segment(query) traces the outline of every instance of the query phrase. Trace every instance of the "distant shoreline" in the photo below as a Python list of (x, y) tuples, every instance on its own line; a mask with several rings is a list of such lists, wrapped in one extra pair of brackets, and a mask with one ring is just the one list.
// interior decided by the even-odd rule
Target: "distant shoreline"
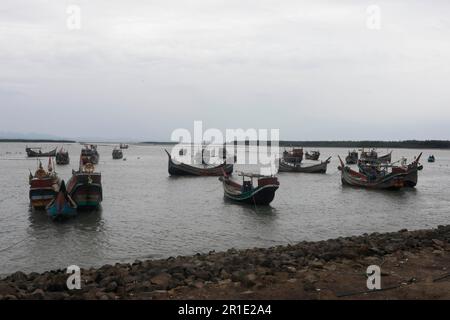
[[(368, 140), (354, 141), (293, 141), (283, 140), (279, 142), (279, 147), (294, 147), (317, 148), (348, 148), (352, 149), (365, 148), (388, 148), (392, 149), (396, 148), (401, 149), (450, 149), (450, 140), (415, 140), (393, 141), (372, 141)], [(78, 141), (72, 140), (32, 139), (0, 139), (0, 143), (78, 143), (82, 143)], [(129, 142), (130, 144), (143, 145), (175, 145), (177, 142), (163, 141), (144, 141), (142, 142)], [(248, 141), (237, 141), (238, 145), (248, 144)], [(104, 142), (98, 141), (97, 143), (105, 143), (116, 144), (120, 142)]]
[[(283, 140), (279, 142), (279, 147), (294, 147), (317, 148), (349, 148), (353, 149), (364, 148), (378, 148), (419, 149), (450, 149), (450, 140), (416, 140), (394, 141), (370, 141), (366, 140), (360, 141), (289, 141)], [(174, 142), (142, 142), (139, 144), (171, 145), (177, 144)], [(244, 141), (238, 141), (237, 144), (241, 145), (249, 143)]]

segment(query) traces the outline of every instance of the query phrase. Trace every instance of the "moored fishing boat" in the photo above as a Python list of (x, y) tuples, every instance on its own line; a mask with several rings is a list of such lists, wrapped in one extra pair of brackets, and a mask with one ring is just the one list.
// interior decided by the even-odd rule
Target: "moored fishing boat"
[(282, 159), (280, 159), (279, 164), (279, 172), (292, 172), (313, 173), (326, 173), (327, 169), (327, 167), (330, 162), (331, 157), (329, 157), (329, 158), (322, 162), (318, 164), (294, 164), (286, 162)]
[(99, 160), (99, 154), (97, 150), (97, 146), (95, 145), (85, 145), (81, 152), (81, 160), (83, 164), (84, 165), (90, 163), (96, 165), (94, 164), (98, 164)]
[[(245, 173), (239, 173), (238, 175), (242, 177), (242, 184), (239, 183), (226, 174), (219, 178), (223, 185), (224, 191), (224, 196), (229, 199), (237, 202), (255, 205), (269, 205), (274, 199), (276, 190), (279, 188), (279, 180), (274, 176), (266, 176), (257, 174)], [(253, 182), (255, 178), (257, 181), (257, 186)]]
[(357, 164), (358, 162), (359, 156), (357, 151), (355, 150), (351, 151), (349, 151), (347, 156), (345, 160), (346, 160), (346, 164), (350, 164), (349, 165), (353, 164)]
[(428, 158), (428, 162), (430, 163), (434, 163), (435, 161), (435, 156), (434, 155), (430, 155)]
[(308, 150), (305, 154), (305, 159), (309, 160), (313, 160), (315, 161), (319, 160), (320, 154), (320, 152), (318, 150), (314, 151), (315, 150), (308, 152)]
[(415, 187), (418, 182), (418, 171), (422, 170), (423, 166), (419, 163), (422, 153), (420, 153), (416, 159), (410, 164), (406, 164), (406, 159), (403, 158), (400, 165), (392, 164), (380, 164), (382, 163), (374, 164), (359, 164), (359, 168), (361, 173), (369, 175), (380, 176), (385, 176), (389, 174), (403, 174), (404, 186), (407, 187)]
[(404, 179), (405, 177), (405, 173), (396, 173), (374, 174), (364, 173), (358, 172), (345, 165), (340, 157), (339, 158), (341, 164), (338, 168), (341, 172), (341, 178), (342, 184), (371, 189), (399, 189), (404, 187), (405, 183)]
[(66, 165), (70, 163), (69, 151), (68, 153), (68, 151), (61, 148), (56, 154), (55, 160), (56, 158), (56, 164), (61, 165)]
[(114, 150), (113, 148), (112, 157), (114, 159), (122, 159), (123, 157), (123, 153), (121, 149), (119, 149), (115, 148)]
[(55, 157), (56, 155), (57, 148), (54, 149), (48, 152), (42, 152), (42, 151), (40, 147), (32, 148), (26, 147), (26, 150), (25, 148), (28, 157)]
[(304, 154), (303, 149), (304, 148), (293, 148), (290, 150), (284, 150), (283, 154), (282, 155), (282, 159), (284, 162), (298, 164), (302, 162)]
[(221, 165), (214, 166), (208, 165), (204, 163), (200, 165), (190, 165), (183, 163), (179, 162), (175, 162), (172, 158), (171, 154), (166, 150), (165, 151), (168, 156), (168, 171), (170, 175), (181, 175), (204, 176), (219, 176), (223, 175), (223, 172), (230, 174), (233, 172), (233, 164), (227, 164), (225, 160)]
[(128, 144), (122, 144), (121, 142), (120, 147), (120, 149), (128, 149), (129, 145), (128, 147)]
[(44, 209), (55, 197), (59, 189), (60, 180), (57, 175), (53, 170), (53, 166), (51, 164), (51, 159), (49, 159), (48, 170), (47, 172), (43, 167), (41, 161), (39, 161), (38, 169), (36, 171), (34, 175), (30, 172), (29, 181), (30, 188), (29, 193), (30, 202), (31, 206), (35, 209)]
[(77, 206), (68, 193), (65, 186), (64, 180), (63, 180), (60, 187), (59, 191), (56, 196), (52, 201), (52, 202), (47, 205), (46, 210), (48, 215), (53, 219), (60, 219), (75, 216), (77, 213)]
[(79, 209), (93, 209), (98, 208), (103, 199), (101, 177), (101, 173), (95, 171), (95, 167), (92, 163), (82, 164), (80, 159), (80, 167), (78, 171), (72, 171), (72, 175), (67, 184), (67, 190), (70, 196), (76, 204)]

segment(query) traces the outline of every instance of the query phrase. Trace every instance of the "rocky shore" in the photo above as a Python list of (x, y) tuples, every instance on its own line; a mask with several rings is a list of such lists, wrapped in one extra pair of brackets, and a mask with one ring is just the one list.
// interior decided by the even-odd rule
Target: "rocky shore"
[[(68, 276), (65, 269), (50, 271), (41, 274), (16, 272), (0, 280), (0, 299), (201, 299), (450, 299), (450, 225), (428, 230), (409, 231), (405, 230), (391, 233), (378, 233), (314, 242), (302, 242), (292, 245), (242, 250), (231, 249), (225, 252), (202, 254), (157, 260), (139, 261), (129, 264), (105, 265), (99, 268), (81, 269), (81, 289), (69, 290), (66, 283)], [(381, 269), (381, 291), (369, 291), (366, 285), (368, 265), (378, 265)]]

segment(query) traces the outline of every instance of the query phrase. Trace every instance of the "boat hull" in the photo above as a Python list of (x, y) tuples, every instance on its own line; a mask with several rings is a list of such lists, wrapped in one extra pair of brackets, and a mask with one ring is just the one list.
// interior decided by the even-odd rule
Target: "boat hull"
[(284, 160), (280, 160), (279, 165), (279, 172), (288, 172), (309, 173), (326, 173), (328, 164), (330, 159), (327, 159), (327, 160), (319, 164), (308, 165), (300, 164), (294, 165), (284, 162)]
[(404, 187), (405, 183), (404, 178), (406, 174), (390, 174), (384, 177), (373, 180), (370, 180), (367, 176), (352, 170), (347, 167), (343, 168), (340, 168), (341, 172), (341, 180), (343, 185), (349, 185), (355, 187), (371, 189), (399, 189)]
[(256, 189), (246, 192), (237, 192), (232, 188), (228, 186), (226, 182), (223, 182), (224, 188), (224, 194), (225, 198), (232, 200), (232, 201), (242, 203), (254, 205), (269, 205), (273, 200), (275, 196), (275, 192), (280, 187), (277, 185), (267, 185), (255, 188)]
[(55, 157), (56, 155), (57, 150), (55, 147), (55, 149), (51, 151), (46, 153), (38, 152), (35, 151), (29, 148), (26, 148), (26, 152), (28, 157)]
[(86, 173), (74, 173), (72, 177), (67, 184), (67, 189), (68, 193), (73, 200), (76, 204), (79, 209), (94, 209), (100, 206), (103, 199), (101, 179), (100, 173), (94, 173), (90, 174)]
[(165, 150), (169, 158), (168, 167), (168, 171), (170, 175), (175, 176), (222, 176), (224, 173), (228, 175), (233, 172), (233, 164), (228, 164), (224, 163), (220, 165), (213, 167), (208, 166), (202, 167), (198, 167), (189, 165), (182, 163), (175, 163), (172, 159), (170, 153), (166, 150)]

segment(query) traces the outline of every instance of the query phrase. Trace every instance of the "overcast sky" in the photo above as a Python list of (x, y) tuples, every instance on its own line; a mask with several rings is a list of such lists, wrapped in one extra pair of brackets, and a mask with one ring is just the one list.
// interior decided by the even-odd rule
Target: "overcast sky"
[[(396, 139), (450, 139), (450, 1), (383, 1), (217, 0), (129, 0), (125, 1), (97, 0), (46, 1), (42, 0), (1, 0), (0, 12), (0, 132), (36, 132), (66, 137), (113, 137), (142, 140), (169, 140), (173, 130), (179, 128), (192, 129), (194, 120), (204, 120), (204, 127), (227, 128), (279, 128), (281, 138), (287, 140)], [(81, 8), (81, 29), (71, 29), (66, 26), (70, 15), (65, 11), (73, 3)], [(380, 29), (374, 29), (373, 10), (366, 11), (370, 5), (377, 5), (380, 10)]]

